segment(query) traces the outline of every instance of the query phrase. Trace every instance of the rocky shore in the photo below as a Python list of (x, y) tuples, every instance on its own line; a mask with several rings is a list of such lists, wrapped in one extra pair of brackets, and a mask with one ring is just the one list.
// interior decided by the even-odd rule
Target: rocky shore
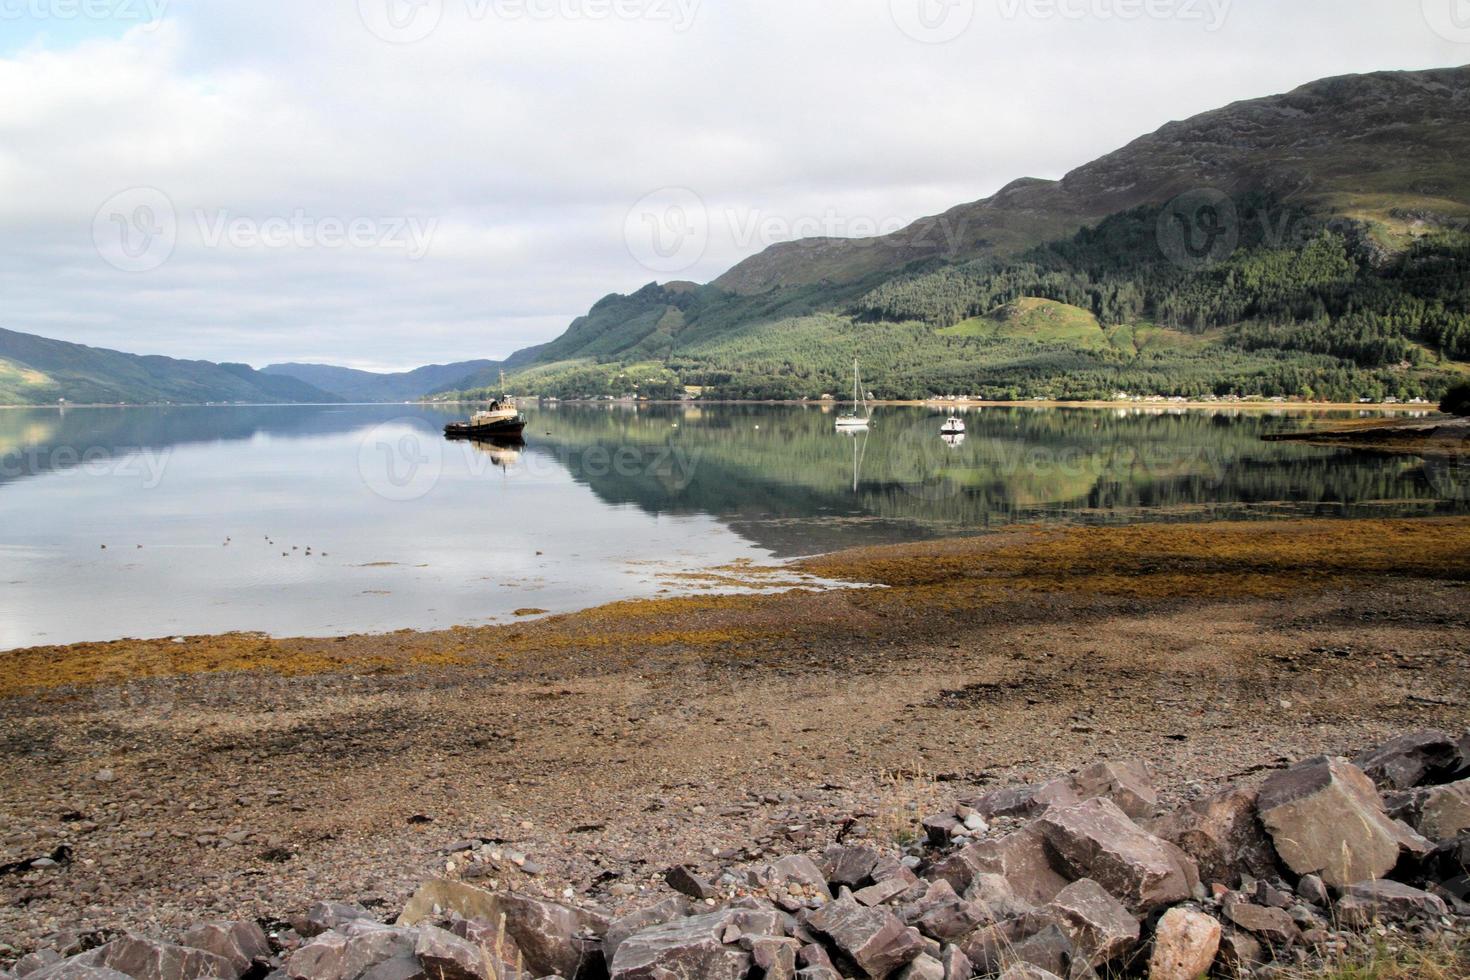
[[(262, 927), (269, 951), (251, 945), (245, 973), (292, 969), (293, 943), (389, 927), (428, 882), (418, 934), (384, 933), (385, 971), (409, 968), (426, 924), (467, 931), (452, 915), (505, 925), (527, 975), (541, 976), (512, 906), (592, 923), (576, 935), (613, 967), (603, 926), (659, 906), (724, 917), (717, 946), (730, 963), (819, 946), (840, 972), (854, 969), (833, 922), (795, 923), (828, 907), (870, 923), (876, 910), (919, 932), (917, 951), (893, 973), (963, 953), (977, 971), (992, 965), (960, 938), (986, 928), (1016, 947), (1053, 927), (1076, 948), (1056, 902), (1124, 908), (1139, 932), (1115, 961), (1146, 972), (1164, 912), (1204, 913), (1221, 924), (1223, 968), (1238, 933), (1262, 944), (1263, 969), (1416, 933), (1454, 936), (1459, 924), (1447, 797), (1427, 797), (1458, 780), (1464, 741), (1436, 735), (1427, 772), (1390, 786), (1363, 751), (1408, 731), (1463, 732), (1470, 681), (1470, 521), (1296, 522), (1018, 532), (822, 557), (800, 570), (879, 587), (633, 603), (499, 629), (318, 640), (218, 637), (99, 644), (12, 653), (0, 682), (0, 973), (88, 952), (133, 933), (108, 967), (126, 973), (186, 955), (149, 946), (205, 930), (248, 945)], [(1315, 821), (1316, 831), (1373, 822), (1380, 830), (1348, 873), (1309, 872), (1270, 820), (1325, 810), (1362, 819)], [(1403, 922), (1382, 914), (1364, 932), (1341, 921), (1375, 878), (1419, 889), (1445, 903), (1445, 915)], [(1004, 877), (1013, 895), (962, 935), (943, 939), (909, 907), (949, 888), (965, 922), (975, 902), (1009, 898), (973, 890)], [(1244, 820), (1256, 844), (1224, 864), (1179, 823), (1194, 814), (1209, 826)], [(981, 854), (1030, 839), (1052, 873), (1045, 888)], [(1298, 913), (1283, 942), (1230, 917), (1227, 905)], [(1374, 783), (1366, 790), (1345, 763), (1315, 764), (1273, 796), (1266, 788), (1294, 763), (1321, 755), (1351, 759)], [(879, 856), (857, 879), (831, 866), (836, 846)], [(301, 917), (322, 900), (354, 907), (349, 917), (311, 924)], [(1134, 887), (1112, 856), (1151, 868)], [(805, 878), (770, 880), (775, 866), (806, 868)], [(497, 897), (491, 907), (453, 904), (481, 892)]]
[[(423, 883), (402, 907), (388, 910), (332, 901), (254, 921), (203, 921), (169, 938), (114, 932), (66, 933), (13, 963), (11, 976), (33, 980), (486, 980), (559, 977), (568, 980), (693, 978), (838, 980), (845, 978), (1072, 980), (1125, 973), (1157, 980), (1269, 976), (1317, 962), (1334, 962), (1385, 941), (1470, 936), (1470, 737), (1425, 729), (1347, 757), (1319, 756), (1168, 810), (1142, 761), (1098, 762), (1065, 777), (954, 800), (920, 820), (926, 836), (902, 847), (872, 836), (874, 825), (858, 813), (828, 831), (832, 842), (757, 862), (732, 854), (673, 864), (660, 873), (665, 893), (622, 913), (473, 884), (470, 872), (504, 860), (494, 841), (465, 841), (447, 847), (446, 875)], [(30, 871), (49, 871), (66, 854), (32, 860)]]

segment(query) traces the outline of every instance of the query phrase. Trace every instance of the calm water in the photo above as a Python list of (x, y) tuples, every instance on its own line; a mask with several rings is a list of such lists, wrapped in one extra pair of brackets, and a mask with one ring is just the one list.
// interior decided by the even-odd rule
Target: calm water
[(1417, 460), (1259, 441), (1262, 433), (1306, 424), (1303, 415), (998, 409), (969, 413), (969, 436), (957, 444), (940, 439), (941, 415), (922, 409), (884, 410), (868, 435), (843, 436), (819, 408), (565, 407), (533, 410), (526, 446), (518, 450), (444, 443), (438, 434), (450, 415), (422, 407), (340, 407), (0, 410), (0, 649), (83, 640), (251, 630), (283, 635), (324, 635), (510, 621), (519, 610), (567, 611), (621, 598), (680, 592), (701, 586), (682, 574), (739, 559), (783, 558), (857, 545), (957, 534), (1024, 521), (1096, 522), (1316, 515), (1418, 515), (1467, 511), (1463, 473)]

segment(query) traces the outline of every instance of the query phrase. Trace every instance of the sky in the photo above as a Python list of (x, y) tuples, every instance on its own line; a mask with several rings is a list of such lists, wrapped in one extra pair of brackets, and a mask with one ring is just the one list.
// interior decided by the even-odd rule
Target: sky
[(0, 327), (132, 352), (255, 364), (305, 360), (381, 371), (506, 354), (555, 337), (602, 296), (672, 279), (707, 281), (772, 243), (813, 235), (862, 236), (895, 230), (916, 218), (987, 196), (1018, 176), (1055, 178), (1170, 121), (1335, 74), (1470, 64), (1470, 0), (0, 0)]

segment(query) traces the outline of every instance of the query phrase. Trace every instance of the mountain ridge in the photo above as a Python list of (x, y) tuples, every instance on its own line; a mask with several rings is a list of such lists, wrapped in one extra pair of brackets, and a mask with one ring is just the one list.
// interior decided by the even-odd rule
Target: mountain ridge
[[(1307, 151), (1323, 148), (1322, 132), (1304, 124), (1327, 112), (1354, 112), (1372, 126), (1360, 127), (1361, 139), (1403, 129), (1411, 120), (1405, 116), (1417, 110), (1424, 125), (1424, 96), (1452, 91), (1459, 126), (1470, 124), (1470, 65), (1419, 72), (1384, 72), (1328, 77), (1277, 95), (1240, 101), (1182, 120), (1176, 120), (1064, 175), (1060, 180), (1024, 177), (1014, 180), (990, 197), (958, 205), (938, 215), (921, 218), (894, 234), (868, 239), (809, 239), (777, 244), (737, 264), (710, 284), (734, 293), (757, 293), (781, 286), (845, 280), (941, 254), (941, 247), (958, 235), (962, 242), (950, 261), (989, 255), (1003, 255), (1071, 235), (1092, 221), (1145, 204), (1161, 204), (1183, 192), (1207, 187), (1229, 193), (1250, 189), (1304, 196), (1303, 205), (1330, 204), (1344, 192), (1342, 173)], [(1457, 175), (1459, 198), (1453, 201), (1456, 216), (1470, 218), (1470, 181), (1463, 172)], [(1287, 148), (1304, 155), (1291, 166), (1266, 167), (1261, 154)], [(1142, 166), (1142, 156), (1168, 159), (1170, 166)], [(1308, 141), (1282, 139), (1293, 128)], [(1406, 184), (1422, 181), (1417, 172)], [(1300, 169), (1315, 163), (1314, 172)]]
[(0, 404), (45, 404), (63, 400), (79, 404), (232, 402), (256, 404), (277, 403), (335, 403), (342, 399), (296, 379), (263, 374), (246, 365), (133, 354), (62, 341), (0, 328)]
[[(722, 398), (810, 398), (835, 389), (855, 353), (877, 363), (872, 379), (898, 398), (985, 391), (1000, 397), (1108, 397), (1120, 391), (1200, 396), (1213, 392), (1345, 399), (1431, 396), (1470, 368), (1470, 296), (1463, 295), (1470, 242), (1470, 66), (1332, 77), (1171, 122), (1053, 180), (1020, 177), (990, 196), (917, 221), (896, 233), (869, 239), (813, 238), (772, 245), (703, 286), (652, 283), (628, 295), (607, 295), (547, 345), (515, 354), (513, 384), (524, 394), (623, 396), (695, 387)], [(1025, 296), (1075, 306), (1118, 335), (1119, 344), (1071, 346), (1063, 338), (988, 331), (955, 334), (949, 328)], [(1219, 254), (1188, 254), (1203, 240), (1213, 249), (1217, 230), (1229, 231)], [(1220, 230), (1199, 223), (1207, 214), (1222, 215)], [(1127, 335), (1151, 338), (1142, 348), (1122, 341)]]
[(261, 369), (261, 373), (274, 376), (294, 378), (352, 402), (373, 402), (413, 400), (447, 385), (469, 385), (488, 373), (498, 371), (503, 362), (484, 359), (445, 364), (426, 365), (406, 372), (371, 372), (325, 364), (290, 362), (272, 364)]

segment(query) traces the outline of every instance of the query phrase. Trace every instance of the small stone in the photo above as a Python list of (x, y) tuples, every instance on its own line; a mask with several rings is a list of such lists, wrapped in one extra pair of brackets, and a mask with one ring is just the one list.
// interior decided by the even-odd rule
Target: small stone
[(684, 864), (669, 868), (665, 873), (664, 878), (669, 887), (680, 893), (699, 900), (715, 897), (718, 892), (711, 883), (696, 874)]

